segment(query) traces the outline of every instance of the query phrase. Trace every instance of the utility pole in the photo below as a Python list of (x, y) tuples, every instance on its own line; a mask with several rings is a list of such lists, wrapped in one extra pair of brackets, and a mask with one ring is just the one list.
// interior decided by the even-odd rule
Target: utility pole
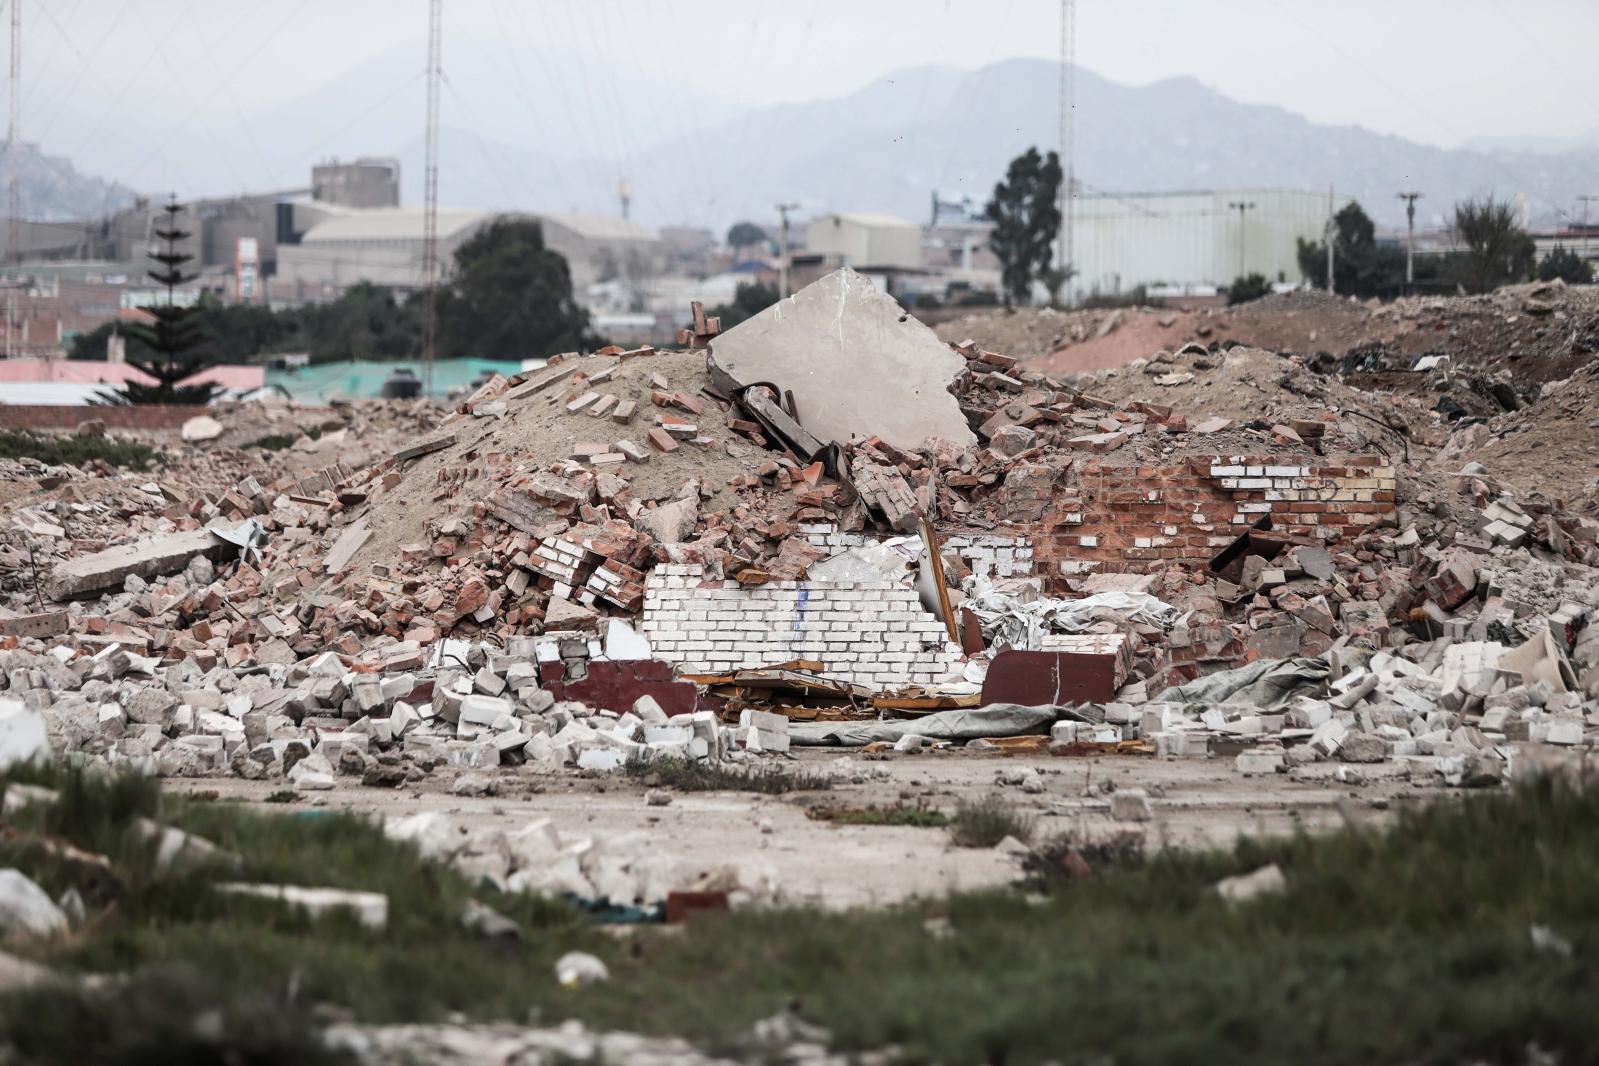
[(1329, 185), (1329, 204), (1325, 232), (1327, 283), (1327, 292), (1331, 295), (1335, 294), (1335, 248), (1337, 232), (1334, 207), (1335, 201), (1334, 187)]
[[(18, 213), (19, 215), (18, 175), (20, 164), (17, 148), (20, 120), (20, 83), (21, 61), (20, 28), (20, 0), (11, 0), (9, 92), (9, 118), (6, 151), (9, 172), (8, 189), (8, 256), (13, 264), (20, 262)], [(17, 330), (17, 277), (6, 278), (7, 295), (5, 347), (5, 358), (14, 358), (19, 354), (15, 337)]]
[(1058, 235), (1056, 266), (1067, 273), (1066, 292), (1066, 305), (1070, 307), (1070, 278), (1074, 270), (1074, 186), (1075, 182), (1074, 137), (1075, 87), (1075, 0), (1060, 0), (1060, 48), (1058, 138), (1060, 159), (1064, 170), (1060, 196), (1061, 223)]
[(621, 218), (625, 221), (629, 219), (630, 214), (631, 192), (630, 184), (626, 178), (621, 178), (618, 185), (618, 194)]
[(1580, 195), (1576, 198), (1583, 204), (1583, 257), (1586, 261), (1589, 257), (1591, 249), (1590, 242), (1591, 232), (1589, 228), (1589, 205), (1594, 201), (1599, 200), (1599, 196), (1591, 195)]
[(1414, 250), (1414, 227), (1415, 205), (1416, 199), (1423, 197), (1421, 192), (1398, 192), (1398, 197), (1406, 201), (1407, 225), (1406, 260), (1406, 284), (1407, 294), (1412, 294), (1414, 290), (1414, 262), (1413, 258)]
[(780, 216), (780, 230), (779, 299), (789, 297), (790, 276), (789, 225), (788, 213), (801, 207), (800, 203), (786, 202), (774, 205)]
[(424, 275), (426, 290), (425, 332), (424, 341), (424, 395), (431, 396), (433, 392), (433, 372), (436, 353), (437, 327), (437, 286), (439, 271), (437, 240), (438, 185), (438, 129), (441, 68), (442, 0), (429, 0), (429, 20), (425, 149), (424, 255)]
[(1255, 208), (1256, 204), (1251, 201), (1229, 201), (1228, 208), (1239, 211), (1240, 221), (1240, 242), (1239, 277), (1245, 276), (1246, 256), (1246, 230), (1245, 215), (1247, 211)]

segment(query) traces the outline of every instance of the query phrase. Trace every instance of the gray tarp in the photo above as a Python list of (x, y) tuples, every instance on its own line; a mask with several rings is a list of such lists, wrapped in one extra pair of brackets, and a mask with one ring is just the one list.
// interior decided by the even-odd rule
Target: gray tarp
[(939, 740), (956, 741), (987, 737), (1005, 737), (1042, 732), (1058, 718), (1056, 708), (1049, 706), (1030, 707), (1012, 704), (994, 704), (982, 708), (945, 710), (912, 719), (814, 723), (791, 722), (789, 728), (790, 742), (800, 745), (862, 746), (878, 741), (891, 743), (908, 734)]
[(1251, 704), (1264, 709), (1277, 707), (1295, 695), (1320, 697), (1326, 694), (1330, 672), (1330, 663), (1322, 658), (1296, 657), (1278, 660), (1261, 660), (1243, 667), (1207, 675), (1183, 685), (1166, 689), (1153, 699), (1161, 702), (1200, 703), (1238, 702)]

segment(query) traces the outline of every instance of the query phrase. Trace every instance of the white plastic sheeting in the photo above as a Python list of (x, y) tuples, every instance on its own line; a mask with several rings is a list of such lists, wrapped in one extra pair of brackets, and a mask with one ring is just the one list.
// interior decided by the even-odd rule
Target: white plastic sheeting
[(995, 588), (987, 579), (973, 577), (964, 584), (968, 597), (962, 606), (973, 611), (979, 619), (984, 637), (992, 649), (1039, 650), (1042, 635), (1051, 632), (1077, 633), (1086, 631), (1104, 618), (1113, 618), (1166, 628), (1179, 621), (1177, 609), (1153, 596), (1141, 593), (1105, 592), (1074, 600), (1042, 597), (1026, 602)]

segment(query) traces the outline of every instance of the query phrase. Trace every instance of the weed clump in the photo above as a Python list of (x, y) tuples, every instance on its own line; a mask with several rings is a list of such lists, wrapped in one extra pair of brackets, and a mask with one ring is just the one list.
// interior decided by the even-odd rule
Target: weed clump
[(975, 801), (964, 801), (959, 804), (949, 827), (951, 843), (958, 847), (979, 848), (993, 847), (1009, 836), (1025, 842), (1030, 839), (1033, 829), (1033, 819), (1021, 813), (999, 796), (991, 795)]
[(68, 465), (81, 466), (97, 461), (116, 467), (146, 467), (160, 456), (156, 449), (143, 443), (116, 440), (100, 435), (78, 436), (59, 436), (40, 434), (24, 430), (0, 431), (0, 458), (33, 459), (48, 465)]
[(671, 788), (686, 792), (703, 791), (740, 791), (771, 795), (830, 789), (832, 782), (826, 775), (771, 766), (744, 768), (707, 759), (659, 758), (647, 761), (632, 759), (625, 766), (625, 775), (650, 787)]

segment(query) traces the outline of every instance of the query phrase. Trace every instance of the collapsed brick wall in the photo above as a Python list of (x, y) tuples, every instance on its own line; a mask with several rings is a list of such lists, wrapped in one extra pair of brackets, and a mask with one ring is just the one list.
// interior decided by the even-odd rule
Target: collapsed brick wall
[(1201, 566), (1261, 517), (1270, 514), (1274, 529), (1331, 543), (1347, 542), (1393, 516), (1395, 508), (1394, 466), (1372, 455), (1308, 462), (1301, 456), (1212, 456), (1169, 466), (1115, 466), (1092, 462), (1074, 468), (1075, 484), (1054, 487), (1040, 520), (1023, 525), (1048, 590), (1062, 592), (1066, 576), (1090, 572), (1145, 571), (1172, 565)]
[(85, 421), (98, 421), (111, 428), (154, 430), (179, 428), (186, 420), (208, 412), (205, 407), (188, 405), (140, 405), (120, 406), (54, 405), (25, 405), (0, 403), (0, 428), (15, 429), (59, 429), (74, 428)]
[(711, 673), (773, 665), (798, 658), (821, 660), (828, 676), (878, 688), (931, 683), (948, 676), (963, 659), (957, 646), (948, 644), (944, 624), (923, 609), (914, 590), (891, 583), (776, 582), (747, 588), (733, 582), (706, 581), (699, 566), (662, 564), (651, 570), (646, 579), (642, 627), (657, 656), (691, 673)]

